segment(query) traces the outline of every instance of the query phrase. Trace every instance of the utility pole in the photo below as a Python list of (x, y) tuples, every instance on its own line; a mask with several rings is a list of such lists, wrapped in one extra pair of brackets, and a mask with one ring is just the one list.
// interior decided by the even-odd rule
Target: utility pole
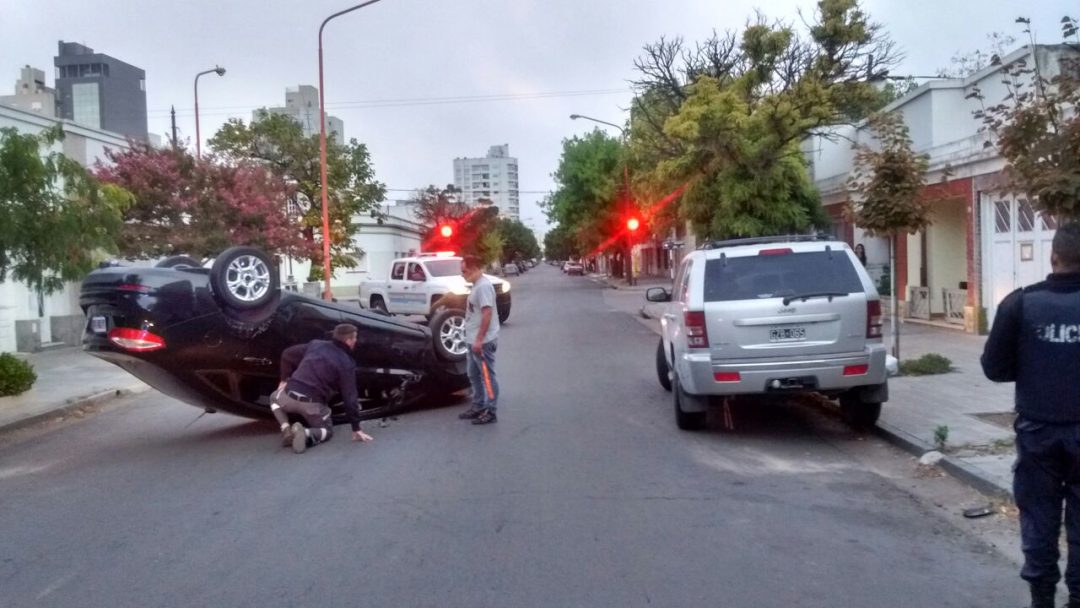
[(171, 105), (171, 123), (172, 145), (174, 150), (176, 150), (178, 146), (177, 139), (177, 135), (176, 116), (175, 107)]

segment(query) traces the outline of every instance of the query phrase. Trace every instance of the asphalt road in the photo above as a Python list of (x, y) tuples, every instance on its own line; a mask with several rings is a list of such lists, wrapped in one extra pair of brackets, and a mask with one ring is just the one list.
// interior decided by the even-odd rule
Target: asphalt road
[(150, 392), (85, 420), (23, 436), (0, 450), (0, 606), (325, 606), (476, 607), (711, 606), (742, 607), (976, 607), (1021, 605), (1024, 593), (1015, 565), (978, 538), (942, 520), (942, 516), (888, 477), (872, 471), (843, 445), (858, 439), (835, 421), (805, 406), (772, 407), (737, 432), (686, 433), (675, 429), (669, 395), (657, 384), (652, 363), (656, 336), (637, 319), (605, 304), (604, 287), (544, 265), (514, 280), (514, 312), (501, 334), (497, 368), (502, 390), (499, 423), (476, 428), (455, 418), (462, 405), (412, 412), (384, 429), (368, 423), (374, 444), (351, 443), (344, 428), (333, 441), (299, 456), (281, 448), (273, 425), (218, 414), (195, 420), (199, 410)]

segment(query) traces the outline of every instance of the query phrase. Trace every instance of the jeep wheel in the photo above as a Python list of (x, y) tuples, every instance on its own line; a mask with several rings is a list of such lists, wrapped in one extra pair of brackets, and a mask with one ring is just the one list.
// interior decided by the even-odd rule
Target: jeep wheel
[(662, 387), (667, 391), (672, 391), (672, 386), (669, 367), (664, 349), (663, 339), (661, 338), (658, 343), (656, 355), (656, 369), (659, 382)]
[(841, 395), (839, 399), (841, 412), (845, 420), (849, 425), (858, 430), (867, 430), (875, 426), (881, 414), (882, 403), (863, 402), (855, 392), (849, 392)]
[(701, 399), (701, 397), (694, 397), (689, 395), (684, 392), (679, 381), (677, 373), (672, 373), (673, 399), (674, 408), (677, 427), (682, 430), (686, 430), (690, 431), (701, 430), (706, 427), (706, 421), (707, 411), (693, 412), (687, 412), (682, 409), (682, 405), (690, 400)]

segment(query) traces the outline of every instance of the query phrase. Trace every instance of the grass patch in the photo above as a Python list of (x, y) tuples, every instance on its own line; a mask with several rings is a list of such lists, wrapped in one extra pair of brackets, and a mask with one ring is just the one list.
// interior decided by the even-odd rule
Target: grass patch
[(933, 353), (930, 353), (916, 359), (911, 359), (900, 362), (899, 366), (899, 370), (902, 375), (911, 376), (931, 375), (948, 373), (953, 371), (951, 360), (941, 355)]

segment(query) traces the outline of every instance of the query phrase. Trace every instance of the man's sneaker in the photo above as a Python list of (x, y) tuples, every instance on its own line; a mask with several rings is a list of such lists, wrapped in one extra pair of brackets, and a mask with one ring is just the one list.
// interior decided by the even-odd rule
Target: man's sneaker
[(476, 408), (474, 407), (459, 414), (458, 418), (462, 420), (472, 420), (477, 418), (484, 410), (481, 408)]
[(293, 429), (291, 425), (287, 425), (281, 429), (282, 439), (282, 447), (289, 447), (293, 444), (294, 433)]
[(294, 423), (291, 428), (293, 435), (292, 442), (292, 446), (295, 453), (300, 454), (305, 452), (307, 448), (307, 436), (305, 427), (299, 423)]
[(495, 410), (490, 408), (483, 408), (479, 413), (472, 421), (472, 425), (480, 425), (493, 423), (497, 422), (497, 418)]

